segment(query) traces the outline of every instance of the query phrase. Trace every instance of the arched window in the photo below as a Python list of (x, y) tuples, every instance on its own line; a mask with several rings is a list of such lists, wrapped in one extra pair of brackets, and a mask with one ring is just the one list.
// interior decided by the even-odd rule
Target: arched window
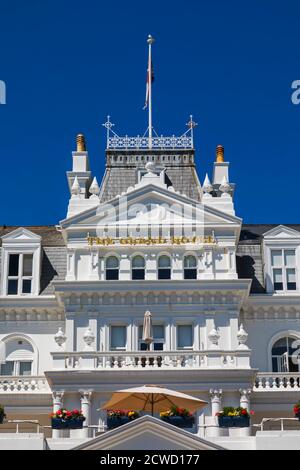
[(118, 280), (119, 278), (119, 259), (115, 256), (109, 256), (106, 260), (106, 280)]
[(5, 342), (5, 363), (1, 364), (1, 375), (14, 376), (32, 375), (33, 364), (34, 356), (34, 351), (32, 345), (26, 340), (22, 338), (13, 338)]
[(142, 256), (138, 255), (136, 255), (132, 260), (132, 279), (135, 280), (144, 280), (145, 278), (145, 260)]
[(286, 336), (277, 340), (274, 344), (272, 348), (272, 368), (273, 372), (299, 372), (298, 357), (297, 351), (299, 348), (299, 341), (295, 338)]
[(158, 260), (158, 279), (171, 279), (171, 262), (170, 258), (166, 255), (161, 255)]
[(197, 279), (197, 260), (195, 256), (192, 255), (188, 255), (184, 257), (184, 279)]

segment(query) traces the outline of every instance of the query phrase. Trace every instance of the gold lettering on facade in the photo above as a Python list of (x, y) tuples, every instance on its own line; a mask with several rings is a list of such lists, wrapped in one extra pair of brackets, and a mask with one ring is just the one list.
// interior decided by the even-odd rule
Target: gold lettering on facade
[(212, 245), (216, 245), (217, 241), (213, 235), (203, 236), (202, 237), (198, 236), (187, 237), (185, 236), (177, 237), (173, 236), (169, 238), (160, 237), (149, 237), (145, 238), (139, 237), (131, 237), (133, 236), (118, 239), (109, 237), (94, 237), (87, 235), (87, 242), (89, 246), (97, 245), (104, 246), (108, 246), (117, 244), (126, 245), (160, 245), (171, 244), (175, 245), (196, 244), (204, 245), (207, 244)]

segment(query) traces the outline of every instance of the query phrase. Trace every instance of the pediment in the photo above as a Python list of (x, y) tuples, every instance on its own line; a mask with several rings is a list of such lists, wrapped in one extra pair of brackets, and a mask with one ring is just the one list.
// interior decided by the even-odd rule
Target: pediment
[(181, 194), (162, 188), (152, 185), (134, 190), (123, 196), (115, 198), (107, 203), (105, 203), (74, 216), (61, 222), (62, 228), (68, 228), (73, 226), (96, 227), (100, 225), (115, 225), (119, 226), (130, 225), (135, 226), (153, 224), (162, 225), (166, 224), (179, 225), (203, 224), (206, 226), (226, 226), (230, 225), (240, 227), (242, 220), (237, 217), (191, 199)]
[(293, 229), (289, 227), (283, 225), (279, 225), (266, 232), (263, 235), (264, 239), (300, 239), (300, 232)]
[(38, 235), (23, 227), (20, 227), (7, 234), (2, 237), (2, 242), (3, 244), (8, 243), (40, 243), (42, 238)]
[(213, 443), (203, 439), (196, 435), (171, 425), (151, 416), (145, 416), (113, 430), (109, 431), (74, 448), (73, 450), (167, 450), (223, 450), (225, 449)]

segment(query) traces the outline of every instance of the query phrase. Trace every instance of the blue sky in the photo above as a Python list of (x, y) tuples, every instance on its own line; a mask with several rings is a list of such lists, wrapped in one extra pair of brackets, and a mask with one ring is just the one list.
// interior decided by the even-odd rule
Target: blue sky
[(190, 112), (199, 124), (196, 131), (196, 159), (201, 182), (207, 172), (211, 174), (216, 144), (224, 144), (226, 159), (230, 161), (230, 180), (237, 185), (235, 200), (237, 213), (247, 223), (299, 223), (300, 123), (300, 106), (291, 104), (292, 82), (300, 78), (299, 46), (300, 42), (300, 1), (254, 0), (249, 1), (227, 0), (154, 0), (146, 2), (133, 0), (106, 2), (98, 0), (0, 0), (0, 79), (6, 82), (8, 104), (0, 106), (1, 202), (0, 211), (0, 225), (33, 225), (54, 224), (65, 217), (69, 197), (65, 172), (71, 169), (71, 151), (75, 149), (75, 135), (82, 131), (86, 136), (92, 170), (100, 181), (104, 170), (105, 130), (101, 125), (110, 113), (117, 133), (135, 135), (143, 133), (147, 126), (147, 112), (142, 110), (145, 93), (145, 75), (147, 64), (147, 36), (150, 32), (156, 39), (153, 52), (155, 79), (153, 90), (154, 126), (159, 134), (182, 134)]

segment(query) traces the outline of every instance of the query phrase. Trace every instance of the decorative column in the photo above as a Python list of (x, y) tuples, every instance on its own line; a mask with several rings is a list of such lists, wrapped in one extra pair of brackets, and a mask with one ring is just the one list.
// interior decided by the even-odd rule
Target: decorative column
[(89, 436), (89, 429), (88, 427), (90, 423), (90, 414), (91, 396), (91, 392), (89, 391), (82, 391), (80, 401), (81, 399), (81, 409), (83, 414), (86, 419), (83, 423), (83, 428), (81, 431), (81, 437), (88, 438)]
[(211, 426), (206, 429), (206, 436), (211, 437), (217, 437), (221, 435), (221, 430), (218, 425), (218, 420), (217, 413), (219, 413), (221, 408), (221, 404), (222, 390), (220, 389), (211, 389), (210, 391), (211, 403), (211, 417), (206, 417), (206, 422), (209, 426)]
[[(63, 404), (63, 398), (64, 392), (62, 391), (54, 391), (52, 392), (53, 406), (53, 412), (57, 412), (58, 410), (62, 408)], [(60, 430), (54, 429), (52, 431), (52, 438), (60, 438)]]
[[(246, 408), (249, 413), (250, 411), (250, 396), (251, 390), (249, 389), (241, 389), (239, 390), (240, 394), (240, 407), (245, 408)], [(242, 436), (250, 436), (251, 434), (251, 425), (250, 427), (240, 428), (239, 431), (239, 435)]]

